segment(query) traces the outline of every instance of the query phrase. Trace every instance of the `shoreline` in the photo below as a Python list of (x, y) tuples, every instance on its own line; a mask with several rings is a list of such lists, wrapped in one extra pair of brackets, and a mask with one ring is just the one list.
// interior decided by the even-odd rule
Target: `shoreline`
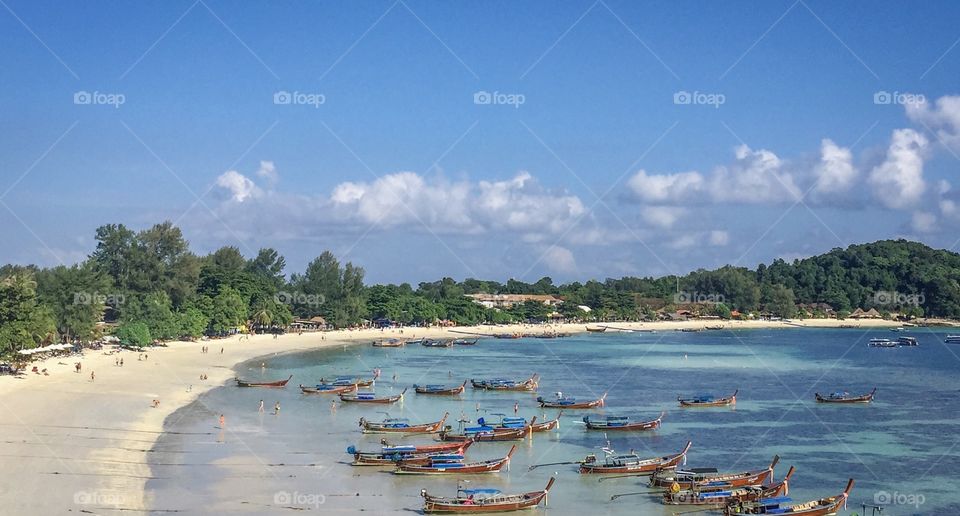
[[(8, 437), (1, 453), (7, 458), (0, 469), (6, 478), (18, 478), (17, 484), (0, 491), (0, 504), (14, 512), (58, 513), (75, 510), (103, 513), (147, 513), (151, 505), (145, 486), (150, 477), (149, 454), (164, 430), (164, 422), (172, 413), (196, 400), (200, 395), (235, 378), (234, 367), (245, 361), (274, 354), (367, 343), (380, 338), (450, 338), (467, 336), (456, 332), (502, 333), (555, 331), (565, 333), (586, 333), (586, 324), (560, 324), (422, 328), (386, 329), (345, 330), (283, 335), (257, 335), (196, 342), (173, 341), (166, 347), (151, 348), (145, 353), (149, 359), (141, 361), (133, 350), (107, 356), (106, 350), (84, 352), (82, 374), (73, 372), (77, 357), (55, 357), (35, 362), (39, 369), (48, 368), (50, 377), (28, 373), (24, 380), (0, 376), (0, 406), (8, 416), (0, 423)], [(808, 319), (792, 321), (697, 321), (641, 323), (601, 323), (588, 326), (606, 325), (624, 329), (665, 331), (723, 325), (725, 330), (754, 329), (837, 328), (842, 324), (858, 324), (860, 329), (883, 329), (899, 326), (897, 322), (880, 320), (845, 321)], [(117, 356), (124, 358), (124, 367), (113, 365)], [(153, 399), (161, 400), (158, 409), (150, 406)], [(199, 352), (203, 345), (211, 347), (208, 354)], [(199, 375), (208, 374), (208, 381), (199, 381)], [(90, 381), (90, 370), (96, 372), (96, 380)]]

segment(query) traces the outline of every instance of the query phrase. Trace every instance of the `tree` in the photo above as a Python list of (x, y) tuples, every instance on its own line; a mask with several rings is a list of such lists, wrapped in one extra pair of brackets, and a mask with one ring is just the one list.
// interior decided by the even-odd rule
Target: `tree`
[(103, 317), (105, 307), (108, 302), (115, 306), (123, 303), (123, 298), (112, 292), (111, 279), (96, 270), (94, 264), (88, 262), (81, 265), (68, 266), (59, 266), (39, 271), (36, 275), (38, 301), (52, 310), (56, 323), (57, 332), (62, 336), (71, 340), (75, 338), (85, 341), (93, 340), (95, 333), (96, 324)]
[(6, 353), (34, 347), (40, 343), (52, 341), (56, 331), (56, 325), (52, 312), (48, 307), (38, 304), (36, 293), (36, 284), (32, 272), (23, 272), (0, 279), (0, 352)]
[(179, 335), (192, 338), (199, 338), (204, 334), (209, 325), (210, 321), (208, 317), (199, 309), (195, 307), (188, 307), (177, 313), (179, 324)]
[(114, 334), (123, 344), (141, 347), (150, 344), (152, 341), (151, 334), (146, 324), (142, 322), (125, 322), (118, 327)]
[(797, 309), (795, 303), (795, 297), (792, 290), (782, 285), (773, 285), (769, 287), (767, 309), (777, 316), (787, 318), (795, 317), (797, 313)]
[(224, 287), (218, 295), (212, 299), (210, 306), (211, 312), (209, 316), (210, 324), (210, 330), (216, 334), (223, 334), (228, 333), (236, 329), (245, 320), (247, 313), (247, 304), (236, 290), (229, 287)]

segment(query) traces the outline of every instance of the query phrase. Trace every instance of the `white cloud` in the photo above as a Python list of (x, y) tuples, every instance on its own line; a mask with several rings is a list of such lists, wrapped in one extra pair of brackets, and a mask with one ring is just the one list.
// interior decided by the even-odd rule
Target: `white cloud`
[(250, 198), (259, 195), (260, 191), (254, 182), (242, 174), (234, 170), (230, 170), (217, 177), (216, 184), (230, 193), (232, 200), (241, 203)]
[(642, 217), (651, 225), (664, 229), (669, 229), (675, 224), (681, 214), (681, 210), (676, 208), (663, 206), (648, 206), (641, 209)]
[(711, 245), (716, 246), (726, 246), (729, 242), (729, 234), (727, 231), (719, 230), (714, 230), (709, 233), (709, 241)]
[(628, 180), (627, 186), (638, 200), (654, 203), (680, 202), (699, 194), (703, 189), (705, 185), (704, 177), (696, 171), (670, 174), (649, 174), (644, 170), (640, 170)]
[(814, 175), (816, 182), (816, 191), (820, 193), (833, 194), (846, 192), (854, 183), (858, 174), (852, 162), (852, 152), (847, 148), (839, 146), (829, 139), (823, 139), (821, 143), (821, 156), (820, 161), (814, 169)]
[(933, 213), (919, 211), (912, 214), (911, 227), (916, 231), (922, 233), (928, 233), (933, 232), (936, 228), (937, 218)]
[(259, 168), (256, 173), (259, 177), (266, 179), (271, 184), (275, 184), (279, 179), (279, 175), (276, 169), (274, 162), (270, 161), (260, 161)]
[(909, 103), (905, 105), (907, 117), (912, 121), (916, 122), (935, 132), (939, 139), (956, 150), (960, 150), (960, 96), (947, 95), (939, 98), (933, 103), (928, 102), (918, 103)]
[(875, 198), (886, 207), (893, 209), (907, 209), (917, 204), (926, 189), (923, 173), (924, 155), (928, 145), (928, 139), (913, 129), (898, 129), (893, 132), (884, 162), (877, 166), (870, 172), (869, 181), (873, 188)]
[(783, 161), (773, 152), (763, 149), (754, 151), (746, 145), (740, 145), (735, 150), (735, 160), (729, 167), (719, 167), (713, 177), (711, 190), (716, 200), (720, 202), (755, 203), (766, 203), (798, 200), (801, 195), (800, 189), (795, 184), (792, 176), (785, 169)]
[(550, 270), (560, 273), (569, 274), (577, 271), (577, 265), (573, 254), (568, 248), (555, 245), (548, 248), (544, 254), (543, 260)]

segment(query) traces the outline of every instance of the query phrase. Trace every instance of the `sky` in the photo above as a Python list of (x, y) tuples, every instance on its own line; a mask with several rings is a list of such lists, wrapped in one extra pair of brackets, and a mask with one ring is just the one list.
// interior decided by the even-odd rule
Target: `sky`
[(544, 2), (223, 2), (212, 0), (148, 2), (58, 2), (1, 0), (0, 10), (0, 224), (0, 263), (74, 264), (93, 250), (95, 227), (114, 222), (140, 230), (167, 219), (179, 225), (198, 254), (233, 244), (249, 257), (262, 247), (274, 247), (286, 257), (291, 274), (325, 250), (367, 269), (367, 282), (420, 282), (443, 277), (566, 281), (682, 273), (729, 264), (750, 267), (779, 258), (793, 260), (856, 243), (901, 237), (956, 251), (960, 234), (960, 34), (957, 2), (617, 2), (612, 0)]

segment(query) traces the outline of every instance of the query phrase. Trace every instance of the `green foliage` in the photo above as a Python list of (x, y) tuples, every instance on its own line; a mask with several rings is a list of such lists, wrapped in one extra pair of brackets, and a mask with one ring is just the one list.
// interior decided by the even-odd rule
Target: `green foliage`
[(90, 263), (70, 267), (62, 266), (41, 270), (36, 273), (37, 291), (39, 302), (52, 310), (56, 323), (57, 332), (69, 339), (78, 338), (84, 341), (88, 341), (94, 338), (96, 323), (102, 317), (107, 301), (116, 304), (123, 302), (122, 296), (110, 292), (111, 285), (108, 277), (96, 271)]
[(116, 330), (114, 334), (123, 344), (141, 347), (151, 344), (153, 340), (147, 324), (140, 322), (123, 322)]
[(246, 320), (247, 310), (247, 304), (239, 293), (234, 289), (225, 285), (209, 305), (209, 329), (216, 334), (222, 334), (230, 332), (236, 329), (242, 322)]
[(28, 270), (21, 270), (16, 273), (0, 278), (0, 353), (8, 353), (19, 350), (35, 347), (39, 344), (52, 340), (56, 330), (55, 320), (51, 309), (38, 303), (33, 272)]

